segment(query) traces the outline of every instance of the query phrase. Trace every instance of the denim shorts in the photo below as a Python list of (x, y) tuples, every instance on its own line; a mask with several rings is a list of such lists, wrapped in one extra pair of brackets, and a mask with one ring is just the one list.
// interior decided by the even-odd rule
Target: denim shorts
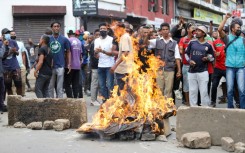
[(183, 65), (182, 69), (183, 81), (183, 91), (185, 92), (189, 92), (189, 86), (188, 75), (189, 67), (191, 66), (187, 65)]

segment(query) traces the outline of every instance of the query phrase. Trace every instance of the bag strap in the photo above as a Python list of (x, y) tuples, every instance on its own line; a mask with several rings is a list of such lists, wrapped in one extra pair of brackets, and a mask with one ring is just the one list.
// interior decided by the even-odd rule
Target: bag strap
[(240, 37), (239, 36), (235, 37), (232, 41), (231, 40), (225, 48), (225, 54), (226, 52), (228, 47), (235, 41)]

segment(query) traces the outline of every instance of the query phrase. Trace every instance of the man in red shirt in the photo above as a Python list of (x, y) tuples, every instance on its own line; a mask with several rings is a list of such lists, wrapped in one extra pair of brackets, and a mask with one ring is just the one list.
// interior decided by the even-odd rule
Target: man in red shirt
[(182, 69), (183, 79), (183, 89), (186, 105), (190, 105), (189, 102), (189, 85), (188, 78), (189, 62), (186, 60), (185, 55), (185, 50), (188, 46), (189, 42), (194, 39), (193, 33), (194, 35), (195, 28), (194, 24), (190, 23), (187, 24), (187, 29), (188, 35), (184, 37), (181, 38), (179, 43), (179, 47), (180, 53), (182, 56), (182, 61), (183, 65)]
[(226, 77), (226, 73), (225, 58), (225, 43), (219, 38), (213, 42), (213, 45), (215, 50), (215, 54), (216, 58), (215, 63), (213, 77), (211, 93), (211, 105), (212, 107), (216, 107), (217, 92), (217, 88), (219, 84), (220, 80), (223, 77), (221, 76)]

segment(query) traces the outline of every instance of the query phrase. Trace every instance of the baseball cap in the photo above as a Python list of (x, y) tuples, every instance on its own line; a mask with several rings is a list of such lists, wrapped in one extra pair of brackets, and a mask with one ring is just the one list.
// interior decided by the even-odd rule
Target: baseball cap
[(6, 28), (5, 28), (3, 29), (2, 29), (1, 33), (4, 34), (12, 32), (8, 29)]

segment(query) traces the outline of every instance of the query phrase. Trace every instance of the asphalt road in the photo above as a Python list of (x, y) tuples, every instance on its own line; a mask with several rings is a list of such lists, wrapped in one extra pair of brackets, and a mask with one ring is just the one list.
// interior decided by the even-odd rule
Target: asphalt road
[[(36, 131), (28, 129), (16, 129), (12, 127), (7, 125), (7, 113), (3, 113), (5, 114), (0, 114), (0, 153), (225, 153), (220, 147), (212, 147), (209, 149), (201, 149), (195, 150), (189, 149), (182, 147), (180, 143), (176, 140), (174, 131), (171, 136), (168, 137), (168, 142), (161, 142), (155, 141), (149, 142), (137, 141), (133, 141), (103, 140), (95, 136), (89, 135), (83, 135), (79, 134), (73, 129), (66, 130), (61, 132), (57, 132), (52, 130), (47, 131), (43, 130)], [(93, 115), (99, 108), (95, 106), (90, 106), (89, 101), (89, 97), (85, 97), (87, 103), (88, 115), (88, 120), (91, 121)], [(170, 117), (171, 126), (175, 126), (176, 117)], [(25, 97), (35, 97), (35, 94), (32, 92), (27, 92)], [(181, 101), (177, 101), (177, 106), (181, 105)], [(223, 104), (216, 107), (227, 107)], [(220, 96), (220, 88), (219, 90), (218, 96)]]

